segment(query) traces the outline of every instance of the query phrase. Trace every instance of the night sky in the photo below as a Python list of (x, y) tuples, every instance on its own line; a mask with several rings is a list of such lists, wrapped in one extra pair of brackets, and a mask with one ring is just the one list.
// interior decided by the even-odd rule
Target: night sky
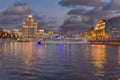
[(92, 27), (95, 27), (96, 23), (99, 19), (108, 19), (113, 17), (120, 16), (120, 0), (0, 0), (0, 24), (19, 24), (26, 19), (27, 15), (32, 11), (33, 16), (34, 18), (37, 22), (40, 29), (44, 29), (47, 31), (52, 30), (56, 32), (72, 32), (77, 33), (88, 30)]

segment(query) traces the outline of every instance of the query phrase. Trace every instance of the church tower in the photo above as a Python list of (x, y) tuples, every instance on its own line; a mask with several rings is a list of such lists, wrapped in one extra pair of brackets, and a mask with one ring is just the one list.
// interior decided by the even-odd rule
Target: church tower
[(27, 16), (29, 17), (22, 23), (22, 32), (24, 37), (32, 37), (30, 38), (35, 37), (35, 35), (37, 32), (37, 24), (34, 20), (31, 14)]

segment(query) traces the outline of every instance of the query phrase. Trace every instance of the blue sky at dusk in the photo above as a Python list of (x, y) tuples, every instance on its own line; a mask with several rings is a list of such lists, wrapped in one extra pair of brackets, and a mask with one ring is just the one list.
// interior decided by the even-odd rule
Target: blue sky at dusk
[(41, 15), (49, 17), (64, 18), (66, 14), (69, 9), (70, 8), (65, 8), (60, 6), (59, 4), (58, 6), (58, 2), (61, 0), (0, 0), (0, 7), (1, 11), (3, 9), (5, 9), (11, 6), (16, 2), (20, 2), (28, 4), (26, 5), (28, 6), (34, 10), (36, 12)]
[[(63, 7), (59, 5), (58, 4), (60, 0), (0, 0), (0, 11), (3, 11), (12, 7), (13, 7), (13, 5), (17, 2), (25, 3), (28, 5), (25, 5), (33, 10), (31, 11), (33, 11), (39, 15), (40, 16), (45, 18), (46, 21), (46, 18), (48, 22), (53, 22), (51, 23), (46, 25), (49, 27), (54, 26), (55, 26), (54, 29), (58, 29), (58, 25), (59, 27), (63, 22), (67, 15), (67, 12), (71, 9)], [(52, 23), (54, 22), (54, 24)]]
[[(47, 30), (53, 30), (57, 32), (57, 31), (68, 32), (68, 31), (75, 32), (79, 32), (88, 30), (90, 28), (95, 26), (97, 21), (100, 19), (108, 19), (113, 17), (120, 16), (120, 9), (119, 11), (120, 5), (120, 0), (0, 0), (0, 15), (1, 19), (0, 20), (0, 24), (19, 23), (20, 23), (24, 20), (25, 16), (25, 15), (30, 13), (30, 9), (32, 9), (33, 12), (32, 13), (34, 18), (38, 23), (38, 27)], [(19, 3), (17, 6), (14, 4)], [(26, 5), (25, 5), (21, 3), (26, 3)], [(16, 17), (17, 15), (17, 19)]]

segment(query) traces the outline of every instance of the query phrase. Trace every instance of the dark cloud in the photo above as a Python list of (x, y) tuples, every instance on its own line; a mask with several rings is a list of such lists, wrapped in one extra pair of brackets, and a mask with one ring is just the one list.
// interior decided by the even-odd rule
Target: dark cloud
[(106, 3), (103, 2), (99, 0), (61, 0), (59, 3), (60, 5), (65, 6), (78, 6), (76, 5), (81, 6), (101, 6), (102, 4), (102, 6), (106, 4)]
[[(69, 19), (68, 17), (67, 22), (66, 24), (66, 19), (64, 22), (62, 26), (60, 26), (60, 30), (63, 31), (68, 31), (70, 29), (75, 32), (76, 31), (80, 31), (78, 32), (86, 30), (86, 27), (89, 31), (90, 27), (95, 27), (96, 23), (98, 19), (108, 19), (116, 16), (120, 16), (120, 11), (119, 9), (120, 5), (120, 1), (118, 0), (104, 1), (106, 0), (61, 0), (59, 4), (62, 6), (66, 6), (67, 7), (72, 6), (76, 6), (78, 7), (73, 7), (73, 9), (71, 9), (68, 13), (68, 15), (75, 19), (74, 22), (75, 23), (73, 26), (73, 20), (72, 22), (70, 17)], [(78, 21), (77, 19), (79, 19), (74, 17), (79, 16), (81, 21), (79, 22)], [(76, 25), (77, 25), (79, 24), (79, 26), (76, 30), (74, 29)], [(89, 7), (91, 8), (88, 8)], [(95, 26), (92, 26), (93, 25)]]
[[(69, 33), (67, 32), (74, 33), (79, 33), (87, 30), (89, 29), (85, 26), (89, 26), (85, 24), (80, 23), (82, 24), (74, 24), (68, 23), (70, 24), (65, 24), (60, 27), (60, 31), (62, 32)], [(82, 27), (81, 28), (81, 26), (82, 26)], [(84, 27), (83, 28), (83, 26), (84, 26)]]
[(52, 19), (48, 20), (50, 19), (44, 19), (44, 21), (42, 21), (43, 23), (40, 27), (40, 29), (44, 29), (46, 33), (47, 32), (49, 31), (53, 31), (57, 33), (58, 33), (58, 29), (59, 30), (56, 24), (59, 22), (57, 21)]
[[(95, 22), (97, 20), (101, 17), (99, 15), (98, 17), (96, 14), (96, 12), (101, 12), (101, 10), (97, 8), (95, 8), (91, 10), (86, 10), (82, 8), (76, 8), (78, 9), (73, 9), (67, 13), (70, 15), (70, 19), (69, 17), (68, 19), (64, 21), (63, 25), (60, 27), (61, 31), (66, 31), (64, 30), (68, 31), (69, 29), (73, 31), (73, 32), (77, 31), (78, 32), (85, 31), (91, 27), (92, 27), (92, 26)], [(102, 15), (101, 18), (102, 17), (106, 15)], [(65, 27), (62, 27), (63, 26)]]
[(30, 14), (31, 10), (31, 9), (27, 7), (25, 3), (22, 3), (18, 2), (16, 3), (11, 7), (9, 7), (9, 8), (2, 11), (1, 10), (0, 17), (1, 17), (0, 20), (0, 24), (14, 24), (21, 23), (26, 17), (26, 15)]
[(17, 16), (22, 15), (30, 14), (32, 11), (32, 9), (26, 6), (28, 5), (25, 3), (17, 2), (15, 3), (14, 3), (12, 7), (10, 7), (2, 12), (3, 15), (16, 15), (14, 16), (19, 15)]
[(120, 0), (111, 0), (111, 1), (107, 6), (106, 4), (106, 9), (115, 10), (119, 10), (120, 6)]
[[(80, 16), (79, 15), (75, 15), (73, 16), (72, 16), (65, 20), (62, 26), (60, 26), (60, 31), (65, 32), (70, 32), (73, 33), (71, 32), (77, 33), (81, 31), (87, 30), (88, 25), (82, 22), (85, 20)], [(90, 25), (89, 24), (89, 26), (90, 26)]]
[[(90, 10), (87, 10), (79, 8), (76, 9), (76, 8), (69, 11), (68, 14), (71, 15), (79, 15), (84, 17), (84, 16), (88, 17), (92, 17), (94, 19), (95, 18), (99, 18), (97, 19), (101, 18), (105, 18), (107, 15), (112, 13), (112, 11), (110, 10), (104, 10), (104, 8), (102, 7), (96, 7)], [(87, 17), (87, 19), (88, 19), (88, 18)]]
[(81, 14), (85, 14), (87, 11), (83, 8), (76, 8), (71, 10), (67, 13), (70, 14), (74, 14), (78, 15)]

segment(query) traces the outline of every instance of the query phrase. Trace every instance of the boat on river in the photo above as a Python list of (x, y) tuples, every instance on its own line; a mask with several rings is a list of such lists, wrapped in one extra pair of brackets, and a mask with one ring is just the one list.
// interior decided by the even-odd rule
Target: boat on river
[(42, 44), (41, 41), (38, 41), (37, 44), (40, 45)]

